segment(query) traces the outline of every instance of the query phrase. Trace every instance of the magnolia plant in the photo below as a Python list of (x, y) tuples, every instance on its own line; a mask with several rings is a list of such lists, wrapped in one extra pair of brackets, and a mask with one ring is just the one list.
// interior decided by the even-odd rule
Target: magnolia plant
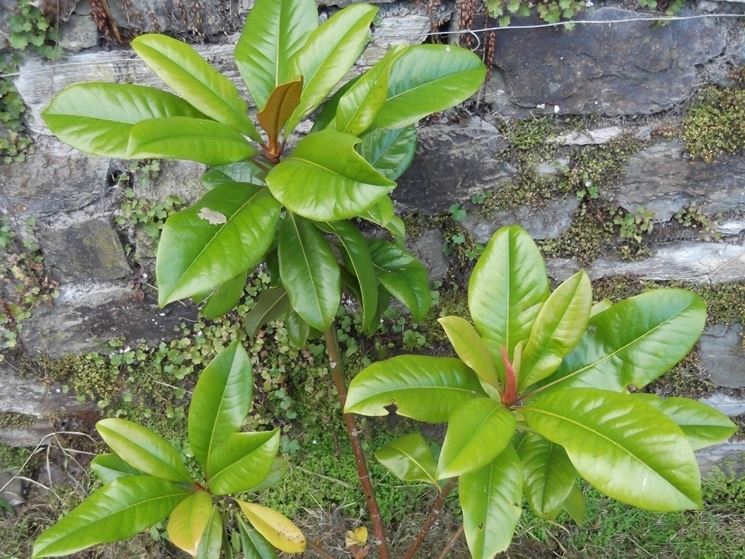
[(584, 516), (584, 503), (579, 481), (580, 477), (606, 495), (633, 506), (654, 511), (671, 511), (700, 508), (702, 504), (699, 469), (693, 451), (726, 440), (737, 428), (725, 415), (699, 402), (683, 398), (663, 398), (639, 391), (680, 361), (694, 345), (705, 324), (705, 305), (697, 295), (681, 289), (658, 289), (612, 304), (606, 300), (593, 305), (591, 283), (585, 271), (576, 273), (551, 291), (542, 256), (529, 235), (516, 225), (497, 230), (473, 270), (468, 287), (468, 307), (473, 323), (453, 315), (439, 320), (458, 358), (404, 355), (373, 364), (352, 379), (345, 411), (371, 416), (387, 415), (393, 405), (397, 414), (430, 423), (447, 422), (447, 431), (438, 457), (418, 432), (403, 436), (376, 452), (377, 458), (402, 480), (427, 482), (442, 490), (446, 480), (457, 480), (467, 542), (474, 559), (491, 558), (509, 546), (525, 498), (533, 513), (552, 520), (564, 510), (579, 522)]
[[(395, 214), (390, 194), (417, 148), (415, 124), (424, 117), (463, 102), (480, 88), (487, 70), (476, 54), (452, 45), (396, 46), (366, 71), (340, 87), (365, 47), (377, 9), (367, 4), (351, 4), (320, 24), (315, 0), (256, 0), (235, 49), (235, 60), (257, 112), (255, 122), (239, 89), (187, 44), (159, 34), (144, 34), (131, 43), (136, 53), (165, 83), (171, 91), (142, 86), (93, 82), (72, 85), (58, 94), (42, 114), (47, 126), (60, 140), (89, 153), (120, 159), (153, 158), (194, 160), (210, 167), (202, 177), (208, 192), (190, 207), (170, 217), (164, 227), (155, 262), (159, 304), (191, 297), (203, 304), (202, 312), (208, 319), (229, 312), (241, 298), (247, 275), (263, 261), (272, 273), (276, 286), (264, 292), (245, 322), (250, 334), (269, 320), (285, 318), (291, 341), (300, 346), (316, 331), (325, 335), (334, 380), (343, 406), (345, 386), (333, 324), (344, 290), (359, 302), (363, 332), (374, 332), (391, 295), (402, 302), (417, 320), (427, 314), (431, 301), (425, 268), (402, 245), (404, 224)], [(345, 419), (378, 541), (384, 542), (383, 530), (352, 416)], [(354, 218), (387, 228), (393, 240), (364, 238)], [(300, 122), (317, 114), (311, 132), (295, 142), (293, 133)], [(380, 557), (388, 556), (383, 542)]]
[(179, 451), (163, 438), (145, 427), (123, 419), (103, 419), (95, 427), (112, 452), (94, 457), (91, 467), (103, 484), (80, 505), (39, 536), (33, 546), (33, 558), (67, 555), (97, 544), (125, 540), (169, 517), (166, 530), (172, 544), (200, 559), (218, 559), (230, 526), (238, 530), (240, 546), (246, 557), (272, 557), (272, 546), (288, 553), (301, 553), (305, 548), (305, 538), (299, 529), (279, 512), (256, 503), (234, 498), (228, 501), (222, 497), (260, 490), (276, 482), (283, 472), (282, 462), (275, 461), (279, 445), (280, 431), (240, 432), (252, 402), (252, 377), (250, 361), (243, 347), (236, 342), (220, 352), (202, 373), (194, 391), (188, 415), (188, 442), (201, 475), (194, 475), (195, 468), (188, 467)]

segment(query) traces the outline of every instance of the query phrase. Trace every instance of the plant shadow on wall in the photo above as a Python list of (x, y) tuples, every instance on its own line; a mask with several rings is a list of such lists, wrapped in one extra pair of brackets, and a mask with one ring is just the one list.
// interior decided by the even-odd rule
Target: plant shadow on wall
[[(345, 399), (344, 369), (334, 324), (343, 291), (359, 302), (363, 332), (373, 333), (392, 296), (403, 303), (416, 319), (426, 315), (432, 302), (424, 266), (403, 248), (404, 229), (389, 194), (415, 154), (417, 121), (466, 100), (480, 88), (487, 70), (476, 54), (450, 45), (395, 46), (379, 62), (329, 96), (358, 59), (369, 38), (369, 29), (378, 9), (366, 4), (350, 5), (319, 25), (315, 1), (259, 0), (251, 11), (235, 50), (236, 62), (257, 109), (258, 130), (236, 87), (186, 44), (161, 35), (142, 35), (132, 42), (133, 49), (176, 94), (148, 87), (94, 82), (69, 86), (53, 99), (42, 116), (56, 137), (85, 152), (118, 159), (190, 159), (211, 166), (202, 179), (209, 192), (193, 205), (168, 218), (163, 228), (155, 261), (159, 303), (163, 306), (189, 296), (199, 302), (204, 318), (217, 318), (238, 305), (249, 273), (264, 261), (273, 286), (264, 291), (244, 323), (251, 332), (269, 321), (284, 317), (291, 342), (300, 347), (319, 335), (325, 340), (334, 382), (342, 407)], [(380, 557), (388, 557), (386, 538), (354, 417), (343, 415), (366, 500)], [(313, 129), (289, 150), (286, 143), (299, 123), (318, 110)], [(389, 239), (366, 239), (352, 219), (364, 220), (389, 231)], [(88, 520), (111, 515), (105, 506), (96, 508)], [(219, 546), (209, 557), (220, 555)], [(46, 555), (40, 547), (35, 556)]]

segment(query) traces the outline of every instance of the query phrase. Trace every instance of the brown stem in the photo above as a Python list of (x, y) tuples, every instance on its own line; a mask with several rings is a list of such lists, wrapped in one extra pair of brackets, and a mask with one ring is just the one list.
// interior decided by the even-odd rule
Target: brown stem
[(452, 535), (448, 541), (440, 554), (436, 559), (445, 559), (452, 548), (464, 532), (464, 525), (461, 525)]
[(433, 504), (431, 511), (425, 519), (420, 530), (411, 546), (405, 551), (403, 559), (412, 559), (424, 541), (434, 523), (438, 520), (444, 507), (445, 501), (448, 495), (452, 490), (455, 484), (455, 479), (450, 479), (438, 494)]
[[(386, 559), (390, 558), (384, 527), (372, 484), (354, 415), (343, 413), (343, 418), (354, 456), (359, 480), (365, 497), (367, 508), (370, 514), (374, 534), (378, 542), (378, 553), (380, 559)], [(326, 347), (331, 367), (332, 378), (336, 388), (338, 398), (343, 411), (347, 396), (342, 363), (341, 352), (333, 325), (325, 334)]]
[(323, 559), (335, 559), (332, 555), (323, 549), (319, 544), (312, 540), (307, 540), (307, 548), (314, 553)]

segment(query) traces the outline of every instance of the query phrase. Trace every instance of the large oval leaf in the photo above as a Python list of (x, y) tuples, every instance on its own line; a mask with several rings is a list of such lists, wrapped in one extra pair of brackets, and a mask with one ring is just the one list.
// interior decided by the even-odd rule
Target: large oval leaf
[(266, 178), (266, 182), (274, 196), (292, 212), (315, 221), (333, 221), (352, 218), (371, 206), (394, 188), (396, 184), (383, 176), (355, 151), (354, 146), (361, 141), (356, 137), (333, 130), (325, 130), (307, 135), (302, 139), (293, 152), (270, 171)]
[(453, 477), (477, 470), (493, 461), (508, 445), (515, 431), (516, 423), (514, 415), (499, 402), (488, 398), (475, 398), (461, 404), (453, 410), (448, 421), (448, 428), (444, 441), (437, 468), (438, 479)]
[(280, 432), (276, 429), (268, 432), (238, 433), (232, 435), (220, 445), (214, 449), (207, 467), (208, 483), (211, 492), (216, 495), (223, 495), (248, 491), (263, 481), (270, 472), (279, 447)]
[(172, 543), (192, 556), (196, 555), (200, 542), (210, 520), (213, 508), (212, 498), (206, 491), (199, 491), (180, 502), (170, 515), (167, 527), (168, 538)]
[(159, 118), (142, 121), (131, 127), (127, 157), (193, 160), (208, 165), (222, 165), (247, 159), (258, 152), (236, 131), (220, 123), (203, 119), (175, 116), (177, 117)]
[(437, 357), (404, 355), (372, 364), (357, 375), (350, 384), (344, 413), (355, 413), (371, 416), (383, 416), (389, 413), (389, 407), (394, 406), (396, 414), (422, 421), (436, 423), (447, 421), (454, 409), (461, 403), (485, 395), (475, 374), (458, 359)]
[(404, 128), (390, 130), (386, 129), (376, 129), (362, 136), (362, 143), (360, 147), (360, 153), (367, 161), (387, 178), (395, 181), (408, 169), (416, 153), (417, 141), (417, 134), (416, 127), (412, 125)]
[(285, 289), (280, 287), (265, 289), (261, 292), (255, 304), (249, 312), (244, 316), (244, 327), (250, 339), (252, 339), (257, 335), (261, 328), (270, 322), (283, 318), (289, 309), (289, 300)]
[(281, 281), (287, 291), (292, 308), (311, 326), (323, 332), (329, 328), (337, 312), (341, 297), (341, 275), (337, 261), (329, 245), (312, 223), (288, 212), (280, 227), (279, 234), (278, 253)]
[(213, 507), (207, 527), (199, 544), (196, 556), (196, 559), (220, 559), (223, 540), (223, 526), (224, 524), (222, 516), (218, 507)]
[(491, 559), (497, 554), (507, 549), (511, 542), (516, 525), (522, 511), (521, 501), (523, 480), (522, 467), (519, 457), (512, 447), (508, 446), (493, 462), (480, 469), (462, 476), (459, 482), (459, 498), (463, 513), (463, 520), (467, 543), (473, 559)]
[(136, 475), (142, 475), (142, 472), (131, 466), (114, 453), (98, 454), (90, 463), (90, 468), (103, 483), (107, 483), (121, 477)]
[(355, 277), (359, 286), (362, 311), (362, 327), (369, 332), (373, 331), (377, 326), (378, 292), (377, 281), (367, 242), (354, 224), (348, 221), (337, 221), (318, 225), (323, 230), (336, 236), (343, 251), (345, 261), (348, 267)]
[(250, 359), (240, 342), (236, 341), (218, 354), (202, 372), (194, 390), (188, 416), (188, 435), (193, 455), (205, 471), (215, 449), (240, 428), (248, 413), (252, 402), (252, 384)]
[(108, 418), (97, 422), (96, 429), (107, 444), (121, 459), (134, 468), (142, 472), (164, 480), (189, 482), (191, 479), (178, 451), (166, 440), (150, 430), (136, 423), (127, 420), (116, 418)]
[(360, 214), (360, 218), (371, 222), (386, 230), (394, 237), (397, 242), (401, 243), (405, 240), (406, 234), (405, 224), (401, 218), (395, 215), (395, 211), (392, 199), (388, 196), (385, 196), (372, 206)]
[(277, 559), (277, 553), (273, 546), (260, 534), (251, 526), (246, 523), (241, 517), (237, 517), (238, 522), (242, 549), (245, 559)]
[(547, 377), (559, 367), (563, 359), (578, 343), (586, 329), (592, 305), (592, 289), (589, 277), (583, 270), (564, 281), (549, 297), (539, 311), (522, 354), (519, 376), (519, 386), (521, 390)]
[(170, 93), (146, 86), (89, 82), (69, 86), (57, 94), (42, 113), (42, 117), (49, 128), (60, 140), (80, 150), (97, 155), (123, 159), (129, 157), (128, 146), (131, 128), (137, 122), (157, 118), (180, 116), (194, 118), (204, 117), (196, 109), (180, 98)]
[(209, 291), (224, 282), (230, 280), (240, 273), (257, 265), (272, 244), (281, 208), (266, 188), (234, 183), (216, 187), (207, 193), (192, 206), (169, 217), (164, 227), (159, 244), (156, 265), (156, 274), (159, 292), (159, 304), (163, 306), (173, 301)]
[(549, 284), (542, 256), (530, 236), (521, 227), (514, 225), (499, 229), (492, 237), (474, 268), (469, 281), (468, 294), (469, 311), (476, 327), (489, 348), (499, 369), (503, 370), (501, 348), (506, 348), (511, 359), (516, 345), (527, 339), (535, 319), (549, 292)]
[(303, 553), (306, 544), (304, 536), (297, 526), (282, 514), (270, 508), (253, 503), (242, 501), (236, 501), (252, 526), (275, 547), (287, 553)]
[(421, 320), (428, 314), (431, 304), (431, 294), (426, 269), (422, 263), (401, 246), (381, 239), (369, 241), (370, 253), (377, 277), (386, 290), (408, 308), (415, 320)]
[(279, 85), (296, 78), (300, 75), (291, 63), (292, 58), (305, 43), (308, 36), (318, 26), (318, 15), (316, 3), (312, 0), (257, 0), (247, 17), (244, 28), (235, 48), (235, 59), (241, 75), (257, 107), (263, 109), (272, 91)]
[(33, 558), (67, 555), (96, 544), (113, 542), (126, 539), (164, 519), (183, 499), (190, 495), (190, 490), (181, 485), (149, 476), (148, 475), (123, 477), (115, 480), (95, 491), (82, 503), (36, 539), (33, 548)]
[(695, 457), (681, 429), (656, 409), (630, 396), (594, 389), (570, 388), (553, 392), (533, 401), (521, 410), (530, 427), (545, 438), (563, 446), (580, 475), (602, 492), (615, 499), (640, 508), (659, 511), (673, 511), (701, 507), (700, 475)]
[(209, 297), (206, 304), (201, 309), (202, 316), (208, 319), (213, 320), (229, 312), (237, 306), (243, 296), (248, 274), (247, 269), (236, 276), (236, 277), (221, 284)]
[(590, 321), (587, 331), (577, 346), (564, 360), (560, 367), (537, 392), (570, 387), (593, 387), (615, 391), (626, 391), (629, 386), (641, 388), (658, 377), (684, 358), (693, 346), (703, 330), (705, 323), (705, 306), (699, 295), (680, 289), (657, 289), (625, 300), (594, 316)]
[(479, 90), (486, 75), (486, 68), (479, 56), (468, 50), (451, 45), (430, 45), (410, 46), (393, 64), (389, 78), (388, 97), (373, 124), (377, 128), (400, 128), (416, 122), (427, 115), (447, 109), (464, 101)]
[(524, 470), (524, 491), (530, 507), (535, 514), (541, 517), (553, 520), (558, 516), (574, 487), (577, 477), (577, 473), (565, 451), (561, 446), (546, 439), (534, 433), (527, 433), (521, 440), (517, 448)]
[(443, 328), (452, 346), (459, 358), (477, 374), (481, 380), (497, 389), (500, 388), (501, 383), (495, 363), (485, 343), (468, 321), (460, 317), (453, 316), (439, 318), (438, 321)]
[(298, 106), (287, 124), (286, 131), (291, 131), (306, 115), (320, 104), (352, 67), (360, 55), (369, 37), (369, 27), (377, 11), (376, 7), (364, 4), (350, 5), (336, 13), (310, 34), (306, 42), (293, 59), (296, 74), (302, 75), (304, 79), (303, 92)]
[(420, 433), (414, 432), (400, 437), (390, 442), (375, 452), (375, 458), (401, 480), (411, 482), (422, 482), (438, 486), (436, 474), (436, 463), (430, 446)]
[(260, 138), (247, 114), (247, 106), (234, 84), (213, 67), (191, 46), (183, 42), (161, 34), (144, 34), (137, 37), (131, 42), (131, 46), (144, 62), (175, 92), (204, 114), (260, 142)]
[(724, 442), (737, 431), (737, 425), (730, 420), (727, 416), (718, 410), (696, 400), (675, 397), (662, 399), (652, 394), (646, 394), (640, 393), (633, 396), (644, 401), (659, 410), (680, 427), (694, 450), (701, 449)]

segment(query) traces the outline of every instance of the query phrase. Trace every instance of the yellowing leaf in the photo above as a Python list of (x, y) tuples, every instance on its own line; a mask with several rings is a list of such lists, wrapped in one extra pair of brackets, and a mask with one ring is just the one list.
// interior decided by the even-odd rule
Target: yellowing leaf
[(199, 491), (181, 502), (171, 513), (167, 527), (168, 536), (172, 543), (192, 556), (196, 555), (200, 542), (210, 519), (213, 505), (210, 495), (204, 491)]
[(363, 546), (367, 543), (368, 537), (368, 529), (364, 526), (360, 526), (352, 530), (345, 532), (345, 544), (347, 548), (358, 546)]
[(253, 527), (276, 548), (287, 553), (301, 553), (305, 550), (306, 542), (304, 535), (295, 524), (279, 512), (267, 507), (253, 503), (236, 500), (244, 514)]

